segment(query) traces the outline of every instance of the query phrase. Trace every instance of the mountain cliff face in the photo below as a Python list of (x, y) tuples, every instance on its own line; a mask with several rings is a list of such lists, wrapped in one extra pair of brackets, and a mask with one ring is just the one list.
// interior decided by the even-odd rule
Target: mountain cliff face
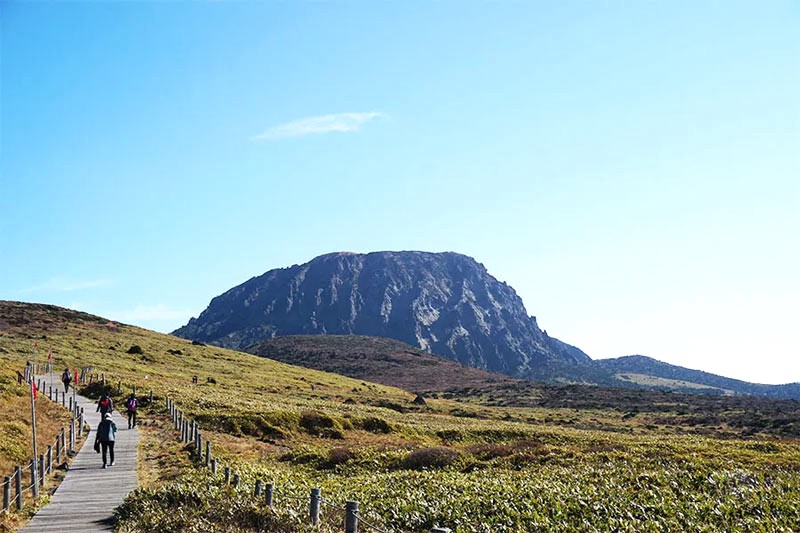
[(202, 314), (174, 332), (177, 336), (242, 350), (261, 341), (280, 335), (318, 334), (356, 334), (393, 338), (472, 367), (521, 376), (528, 375), (532, 369), (551, 363), (573, 365), (591, 362), (590, 358), (578, 349), (548, 336), (527, 313), (522, 301), (511, 287), (497, 280), (472, 258), (454, 253), (396, 252), (377, 252), (368, 254), (336, 253), (320, 256), (305, 264), (269, 271), (242, 284), (213, 299)]

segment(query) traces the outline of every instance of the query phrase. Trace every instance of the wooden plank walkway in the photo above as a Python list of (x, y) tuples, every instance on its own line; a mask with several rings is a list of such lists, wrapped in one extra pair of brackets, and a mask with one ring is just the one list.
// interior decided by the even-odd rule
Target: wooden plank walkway
[[(84, 408), (85, 421), (91, 426), (91, 432), (71, 464), (69, 471), (47, 505), (40, 509), (27, 525), (19, 531), (28, 533), (49, 532), (73, 532), (90, 533), (112, 530), (113, 511), (137, 485), (137, 460), (138, 430), (127, 430), (127, 418), (115, 411), (121, 406), (115, 405), (113, 419), (118, 428), (115, 447), (115, 465), (103, 470), (101, 455), (93, 450), (96, 427), (100, 420), (100, 414), (96, 412), (96, 402), (77, 395), (77, 404)], [(55, 383), (63, 392), (63, 386), (55, 374)], [(50, 376), (38, 376), (48, 380)]]

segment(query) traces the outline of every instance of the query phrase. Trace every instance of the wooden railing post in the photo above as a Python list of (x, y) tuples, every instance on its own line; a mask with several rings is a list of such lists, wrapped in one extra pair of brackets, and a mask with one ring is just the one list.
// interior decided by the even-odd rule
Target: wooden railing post
[(39, 485), (44, 487), (45, 471), (45, 455), (41, 454), (39, 457), (39, 471), (38, 469)]
[(38, 478), (37, 473), (36, 458), (31, 459), (30, 468), (31, 480), (32, 494), (34, 499), (38, 498), (38, 492), (39, 494), (38, 485)]
[(205, 449), (206, 447), (205, 456), (205, 463), (207, 467), (210, 466), (211, 456), (211, 444), (209, 440), (206, 440), (206, 444)]
[(225, 483), (230, 485), (231, 475), (231, 468), (229, 467), (225, 467), (224, 474)]
[(8, 511), (10, 507), (11, 493), (11, 476), (5, 476), (3, 482), (3, 511)]
[(274, 483), (268, 483), (266, 486), (266, 502), (267, 506), (271, 508), (273, 504), (274, 490)]
[(355, 501), (347, 501), (345, 508), (345, 533), (357, 533), (358, 525), (358, 515), (357, 517), (358, 503)]
[(319, 518), (321, 495), (321, 488), (312, 488), (310, 498), (310, 517), (312, 525), (319, 525)]
[(68, 453), (73, 454), (74, 452), (76, 439), (75, 436), (75, 418), (73, 418), (70, 425), (69, 444), (69, 448)]
[(22, 475), (20, 466), (16, 466), (14, 474), (15, 492), (16, 505), (18, 510), (21, 510), (23, 506), (22, 497)]
[(262, 481), (261, 479), (257, 479), (255, 483), (254, 494), (255, 497), (260, 497), (262, 493)]

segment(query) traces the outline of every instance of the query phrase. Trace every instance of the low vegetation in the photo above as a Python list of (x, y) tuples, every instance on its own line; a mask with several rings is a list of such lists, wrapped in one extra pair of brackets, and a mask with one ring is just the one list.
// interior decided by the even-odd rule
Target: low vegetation
[[(611, 388), (589, 398), (531, 384), (462, 389), (426, 395), (424, 404), (415, 403), (416, 394), (396, 388), (301, 368), (151, 332), (52, 307), (0, 303), (0, 346), (9, 365), (23, 364), (34, 339), (53, 348), (56, 359), (72, 366), (92, 366), (114, 373), (110, 380), (154, 395), (154, 404), (143, 409), (140, 486), (119, 510), (118, 531), (312, 531), (306, 520), (310, 487), (320, 487), (326, 500), (340, 507), (347, 500), (359, 501), (363, 519), (387, 531), (421, 532), (443, 525), (459, 532), (586, 531), (626, 530), (679, 531), (795, 531), (800, 529), (800, 443), (791, 429), (784, 434), (772, 424), (735, 426), (735, 403), (721, 419), (711, 403), (696, 408), (681, 395), (645, 392), (622, 405), (611, 400)], [(166, 394), (196, 421), (213, 443), (215, 456), (242, 476), (242, 484), (237, 490), (191, 460), (162, 414)], [(251, 495), (256, 478), (276, 484), (275, 503), (272, 511)], [(755, 403), (752, 410), (776, 420), (798, 408), (796, 403)], [(338, 509), (324, 505), (321, 532), (341, 531), (342, 515)], [(126, 353), (135, 344), (143, 353)], [(747, 399), (741, 399), (743, 412), (748, 413)]]

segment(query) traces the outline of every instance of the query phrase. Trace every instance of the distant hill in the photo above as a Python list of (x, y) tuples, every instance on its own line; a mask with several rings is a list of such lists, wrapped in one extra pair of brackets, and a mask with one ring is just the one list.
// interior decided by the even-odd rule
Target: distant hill
[(249, 347), (247, 352), (283, 362), (392, 386), (419, 393), (442, 391), (455, 388), (484, 388), (495, 385), (519, 382), (511, 377), (464, 366), (455, 362), (429, 354), (402, 342), (386, 338), (351, 335), (302, 335), (277, 337)]
[(634, 355), (611, 359), (596, 360), (594, 364), (613, 373), (620, 380), (641, 385), (649, 385), (653, 388), (663, 387), (672, 389), (681, 388), (687, 391), (709, 392), (723, 394), (744, 394), (756, 396), (766, 396), (776, 398), (800, 398), (800, 383), (793, 383), (782, 385), (767, 385), (751, 383), (665, 363), (652, 358), (640, 355)]
[(523, 377), (530, 369), (551, 363), (577, 365), (590, 363), (590, 358), (580, 350), (549, 336), (538, 327), (535, 317), (529, 316), (522, 301), (513, 288), (491, 276), (482, 265), (472, 258), (456, 253), (399, 252), (377, 252), (368, 254), (336, 253), (320, 256), (303, 265), (271, 270), (216, 297), (202, 314), (174, 332), (178, 336), (239, 350), (276, 336), (309, 334), (364, 335), (391, 338), (475, 368)]

